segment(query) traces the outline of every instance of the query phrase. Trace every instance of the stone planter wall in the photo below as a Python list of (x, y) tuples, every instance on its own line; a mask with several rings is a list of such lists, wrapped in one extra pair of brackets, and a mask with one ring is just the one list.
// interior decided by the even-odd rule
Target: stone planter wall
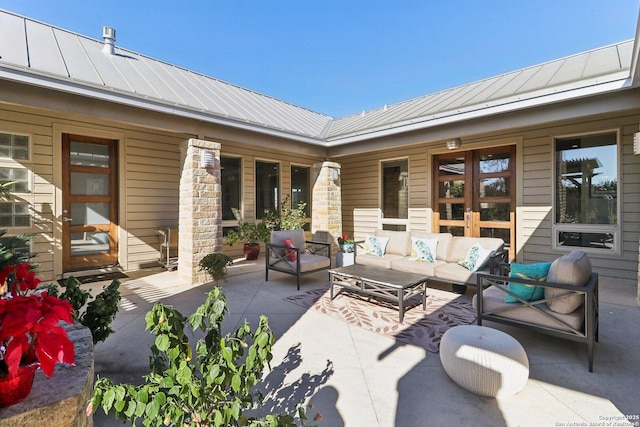
[(93, 392), (94, 370), (94, 357), (92, 337), (89, 329), (78, 324), (66, 327), (70, 340), (74, 343), (75, 355), (75, 366), (57, 365), (53, 377), (49, 378), (45, 377), (41, 370), (36, 371), (36, 375), (31, 393), (25, 400), (9, 407), (0, 409), (0, 427), (21, 427), (28, 426), (39, 427), (43, 426), (52, 427), (76, 427), (93, 426), (92, 417), (87, 417), (85, 411), (86, 405)]

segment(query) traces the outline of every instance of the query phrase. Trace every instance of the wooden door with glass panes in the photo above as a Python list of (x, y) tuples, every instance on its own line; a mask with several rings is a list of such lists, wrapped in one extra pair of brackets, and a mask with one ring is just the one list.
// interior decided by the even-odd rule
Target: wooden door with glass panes
[(455, 236), (484, 237), (497, 237), (505, 240), (505, 246), (509, 251), (509, 259), (515, 259), (515, 145), (477, 150), (442, 154), (434, 157), (434, 232), (449, 232)]
[(63, 270), (70, 271), (117, 265), (117, 250), (118, 246), (117, 231), (117, 157), (116, 153), (117, 141), (83, 136), (64, 134), (63, 139), (63, 186), (62, 190), (63, 206), (62, 226)]

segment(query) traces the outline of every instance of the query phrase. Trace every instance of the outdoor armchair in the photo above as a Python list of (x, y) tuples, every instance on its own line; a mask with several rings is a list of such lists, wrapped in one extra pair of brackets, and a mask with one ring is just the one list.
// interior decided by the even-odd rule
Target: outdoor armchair
[(319, 271), (331, 268), (331, 244), (327, 242), (311, 241), (306, 241), (303, 229), (294, 230), (272, 231), (270, 242), (266, 246), (265, 267), (265, 280), (268, 281), (269, 277), (269, 270), (272, 270), (296, 276), (297, 289), (300, 290), (300, 276)]

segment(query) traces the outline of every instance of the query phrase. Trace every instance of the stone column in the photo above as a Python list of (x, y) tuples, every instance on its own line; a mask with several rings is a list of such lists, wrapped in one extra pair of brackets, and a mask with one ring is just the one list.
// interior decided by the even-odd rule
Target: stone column
[(180, 283), (202, 284), (206, 281), (205, 273), (199, 269), (198, 263), (206, 255), (213, 252), (222, 252), (223, 247), (222, 228), (220, 155), (220, 143), (196, 139), (190, 139), (182, 146), (181, 153), (183, 163), (180, 184), (178, 271)]
[(327, 232), (332, 238), (335, 245), (338, 237), (342, 235), (342, 216), (341, 193), (341, 183), (340, 176), (341, 168), (340, 164), (333, 162), (326, 161), (320, 163), (314, 164), (314, 178), (312, 212), (312, 233)]

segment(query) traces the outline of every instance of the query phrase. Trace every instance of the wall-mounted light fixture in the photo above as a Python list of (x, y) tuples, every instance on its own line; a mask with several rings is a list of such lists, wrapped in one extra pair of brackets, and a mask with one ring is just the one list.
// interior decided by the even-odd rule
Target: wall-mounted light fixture
[(340, 177), (340, 169), (332, 169), (332, 180), (334, 181), (338, 181)]
[(215, 152), (202, 150), (201, 154), (200, 163), (200, 167), (203, 168), (207, 169), (212, 168), (215, 166), (215, 158), (214, 153)]
[(447, 149), (452, 150), (460, 148), (461, 144), (461, 139), (459, 138), (454, 138), (454, 139), (447, 141), (446, 144)]
[(636, 133), (634, 133), (633, 138), (633, 151), (634, 155), (640, 155), (640, 132)]

